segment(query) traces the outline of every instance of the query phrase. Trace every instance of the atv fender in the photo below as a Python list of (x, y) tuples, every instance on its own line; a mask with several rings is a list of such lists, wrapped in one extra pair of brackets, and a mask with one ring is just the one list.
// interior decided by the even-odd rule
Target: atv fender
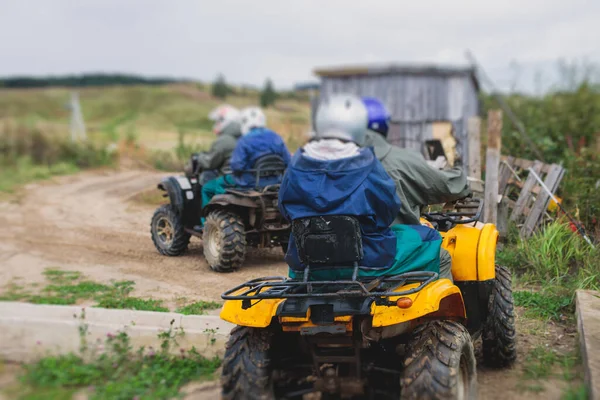
[(272, 319), (276, 316), (279, 304), (285, 300), (283, 299), (266, 299), (257, 301), (249, 309), (242, 309), (242, 300), (229, 300), (225, 302), (220, 314), (220, 318), (226, 321), (237, 325), (250, 327), (265, 328), (271, 324)]
[[(428, 285), (420, 291), (403, 297), (409, 297), (413, 302), (412, 306), (407, 309), (402, 309), (395, 306), (379, 306), (372, 302), (370, 310), (372, 317), (372, 328), (391, 326), (415, 320), (422, 317), (437, 315), (438, 312), (446, 318), (466, 319), (465, 308), (460, 290), (447, 279), (440, 279)], [(264, 299), (257, 302), (247, 309), (242, 309), (242, 300), (230, 300), (226, 301), (220, 315), (223, 320), (239, 325), (251, 327), (264, 328), (269, 326), (273, 318), (277, 317), (280, 304), (286, 300), (282, 299)], [(286, 331), (286, 325), (295, 330), (308, 326), (314, 326), (310, 320), (310, 308), (303, 317), (279, 317), (280, 324)], [(335, 324), (347, 324), (351, 322), (352, 316), (335, 316)], [(401, 287), (397, 290), (406, 290), (418, 286), (418, 284), (412, 284)], [(399, 297), (390, 297), (391, 301), (396, 301)]]
[[(371, 307), (372, 323), (373, 328), (390, 326), (415, 320), (438, 312), (445, 318), (449, 318), (466, 319), (466, 313), (462, 295), (459, 288), (447, 279), (439, 279), (417, 292), (403, 297), (412, 299), (412, 305), (407, 308), (401, 308), (393, 306), (379, 306), (373, 303)], [(401, 290), (406, 290), (418, 286), (418, 284), (402, 286)], [(393, 297), (389, 299), (395, 302), (398, 298)]]
[(171, 203), (179, 213), (183, 213), (186, 201), (186, 200), (194, 200), (194, 195), (191, 185), (187, 177), (173, 177), (171, 176), (162, 180), (157, 186), (158, 190), (166, 191), (169, 197)]
[(211, 200), (208, 205), (205, 206), (202, 212), (203, 216), (207, 216), (211, 212), (216, 209), (231, 206), (236, 206), (246, 208), (259, 208), (258, 204), (249, 198), (245, 197), (238, 196), (231, 194), (222, 194), (220, 195), (215, 195)]
[(442, 233), (443, 237), (442, 247), (449, 251), (452, 257), (452, 273), (455, 281), (486, 281), (495, 279), (495, 257), (498, 234), (496, 227), (492, 224), (484, 224), (479, 227), (460, 225), (456, 226), (447, 232)]

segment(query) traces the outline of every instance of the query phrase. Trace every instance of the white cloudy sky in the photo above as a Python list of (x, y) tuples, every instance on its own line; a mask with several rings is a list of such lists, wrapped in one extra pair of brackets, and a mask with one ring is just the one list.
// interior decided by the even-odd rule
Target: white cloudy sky
[[(269, 75), (278, 87), (289, 87), (296, 82), (314, 79), (311, 71), (317, 66), (390, 62), (464, 64), (464, 51), (469, 47), (501, 87), (515, 84), (522, 89), (532, 89), (534, 72), (540, 70), (544, 85), (551, 81), (558, 57), (600, 63), (600, 0), (504, 0), (500, 1), (472, 0), (388, 0), (33, 0), (0, 0), (0, 75), (27, 74), (43, 75), (90, 71), (129, 72), (211, 80), (221, 71), (231, 82), (261, 84)], [(510, 65), (515, 60), (519, 68)]]

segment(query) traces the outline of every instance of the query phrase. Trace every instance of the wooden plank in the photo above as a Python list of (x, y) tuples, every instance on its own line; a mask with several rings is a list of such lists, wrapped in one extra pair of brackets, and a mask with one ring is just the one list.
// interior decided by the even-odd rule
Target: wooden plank
[(481, 130), (481, 118), (477, 117), (471, 117), (468, 121), (467, 131), (468, 133), (468, 176), (481, 181), (481, 146), (480, 142)]
[(514, 177), (512, 169), (514, 164), (514, 157), (510, 156), (501, 162), (499, 169), (499, 194), (504, 195), (506, 191), (508, 183), (511, 177)]
[[(527, 217), (524, 224), (521, 229), (520, 233), (522, 237), (527, 238), (534, 232), (543, 214), (547, 209), (550, 197), (545, 190), (541, 190), (539, 195), (538, 195), (530, 213)], [(544, 182), (553, 194), (558, 187), (564, 173), (564, 169), (560, 166), (556, 164), (552, 164), (549, 172)]]
[[(533, 175), (529, 174), (522, 188), (512, 213), (510, 219), (510, 220), (514, 222), (518, 221), (524, 210), (527, 205), (529, 199), (531, 195), (531, 191), (537, 183)], [(538, 161), (534, 161), (532, 169), (539, 174), (542, 167), (542, 162)]]
[(488, 113), (487, 125), (488, 137), (488, 146), (486, 156), (486, 172), (484, 198), (484, 205), (483, 222), (497, 224), (499, 176), (498, 177), (501, 145), (502, 119), (502, 111), (498, 110), (490, 110)]
[(499, 233), (500, 237), (506, 237), (508, 233), (509, 227), (509, 198), (504, 197), (498, 206), (497, 219), (497, 229)]

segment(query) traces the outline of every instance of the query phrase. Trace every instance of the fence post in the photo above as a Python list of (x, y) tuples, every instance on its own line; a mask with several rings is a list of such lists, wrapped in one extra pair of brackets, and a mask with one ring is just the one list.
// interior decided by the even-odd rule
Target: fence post
[(499, 167), (501, 144), (502, 120), (502, 111), (498, 110), (491, 110), (488, 112), (487, 127), (487, 145), (486, 160), (484, 202), (484, 209), (483, 222), (497, 224), (499, 181)]
[(471, 117), (468, 121), (467, 131), (468, 135), (468, 176), (477, 180), (481, 180), (481, 144), (480, 140), (481, 132), (481, 117)]

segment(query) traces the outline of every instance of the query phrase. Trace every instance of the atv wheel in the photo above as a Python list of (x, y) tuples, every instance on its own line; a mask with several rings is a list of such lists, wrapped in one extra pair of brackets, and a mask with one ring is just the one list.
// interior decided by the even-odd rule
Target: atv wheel
[(516, 336), (514, 310), (513, 298), (511, 286), (512, 282), (511, 273), (506, 267), (500, 266), (496, 266), (496, 276), (488, 307), (488, 317), (483, 329), (482, 339), (483, 343), (483, 358), (485, 363), (493, 367), (506, 367), (512, 365), (516, 359)]
[(400, 382), (401, 388), (401, 399), (476, 399), (476, 365), (473, 346), (470, 335), (464, 326), (454, 321), (433, 321), (420, 326), (414, 331), (412, 339), (408, 342), (403, 374)]
[(204, 227), (203, 237), (205, 258), (213, 271), (220, 272), (230, 272), (241, 266), (245, 257), (246, 245), (244, 224), (237, 215), (224, 211), (218, 210), (212, 212), (207, 216)]
[(275, 399), (271, 375), (271, 360), (269, 354), (273, 335), (268, 329), (252, 328), (237, 326), (232, 331), (226, 347), (223, 363), (221, 382), (223, 399), (228, 400), (256, 399), (267, 400)]
[(151, 234), (153, 242), (156, 248), (161, 254), (169, 256), (178, 256), (184, 253), (187, 249), (190, 239), (190, 234), (185, 231), (180, 215), (176, 211), (170, 204), (166, 204), (159, 207), (155, 212), (151, 221)]

